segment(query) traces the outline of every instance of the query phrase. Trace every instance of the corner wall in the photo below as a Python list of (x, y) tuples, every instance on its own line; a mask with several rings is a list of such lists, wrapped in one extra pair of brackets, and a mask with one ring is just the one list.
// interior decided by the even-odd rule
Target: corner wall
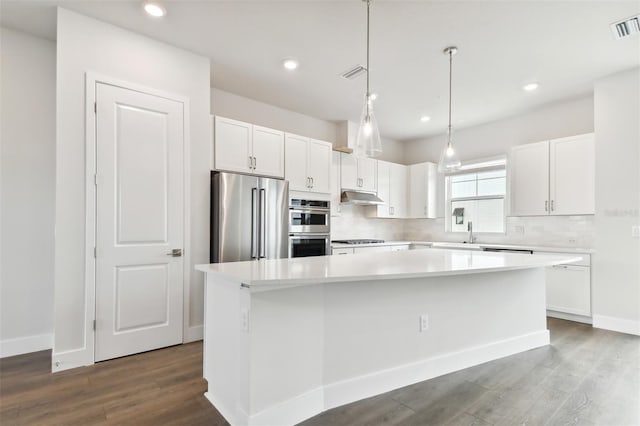
[(189, 309), (190, 315), (184, 337), (186, 341), (202, 338), (203, 306), (203, 275), (193, 269), (194, 264), (208, 262), (209, 216), (209, 172), (211, 168), (210, 79), (210, 64), (208, 59), (132, 32), (59, 8), (57, 26), (57, 107), (55, 286), (55, 323), (54, 362), (61, 362), (55, 369), (60, 370), (93, 363), (93, 333), (90, 329), (88, 315), (92, 301), (85, 293), (85, 77), (87, 71), (175, 94), (190, 99), (190, 121), (184, 124), (190, 129), (190, 246), (185, 248), (190, 253), (189, 278), (185, 283), (190, 300)]
[(640, 238), (632, 236), (632, 226), (640, 226), (640, 67), (599, 80), (595, 85), (596, 179), (595, 253), (593, 257), (592, 278), (594, 326), (640, 335)]
[(0, 50), (0, 100), (1, 104), (0, 125), (0, 357), (9, 356), (52, 348), (53, 339), (54, 255), (55, 154), (55, 76), (56, 48), (53, 42), (17, 31), (1, 28), (0, 39), (2, 46)]

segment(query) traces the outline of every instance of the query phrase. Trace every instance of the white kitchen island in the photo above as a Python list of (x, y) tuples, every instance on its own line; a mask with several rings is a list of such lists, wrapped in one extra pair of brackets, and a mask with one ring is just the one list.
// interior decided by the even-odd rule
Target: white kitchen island
[(207, 398), (232, 425), (285, 425), (294, 424), (328, 409), (414, 383), (516, 353), (549, 344), (549, 334), (546, 328), (544, 267), (579, 260), (565, 256), (530, 255), (453, 250), (424, 250), (198, 265), (197, 269), (206, 273), (205, 298), (204, 375), (208, 382)]

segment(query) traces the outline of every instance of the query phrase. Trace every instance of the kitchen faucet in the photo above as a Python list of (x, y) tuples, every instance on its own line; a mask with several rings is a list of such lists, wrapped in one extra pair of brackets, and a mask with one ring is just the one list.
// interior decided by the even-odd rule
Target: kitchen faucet
[(467, 226), (469, 234), (468, 237), (468, 243), (474, 243), (475, 238), (473, 234), (473, 228), (472, 221), (469, 221)]

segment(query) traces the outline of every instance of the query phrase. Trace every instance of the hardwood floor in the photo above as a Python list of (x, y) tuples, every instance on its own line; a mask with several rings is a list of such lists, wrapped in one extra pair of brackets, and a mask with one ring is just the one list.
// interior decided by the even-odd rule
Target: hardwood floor
[[(588, 325), (549, 318), (552, 345), (473, 367), (330, 410), (304, 422), (304, 426), (347, 425), (586, 425), (640, 425), (640, 338), (592, 328)], [(56, 374), (50, 374), (50, 350), (0, 360), (0, 425), (88, 425), (119, 424), (152, 425), (222, 425), (227, 423), (203, 396), (207, 384), (202, 378), (202, 343), (193, 343), (99, 363), (95, 365)]]

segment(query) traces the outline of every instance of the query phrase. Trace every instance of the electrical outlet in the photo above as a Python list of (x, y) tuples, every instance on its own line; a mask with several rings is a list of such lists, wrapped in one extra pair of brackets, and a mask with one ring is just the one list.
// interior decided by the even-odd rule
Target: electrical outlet
[(423, 332), (427, 330), (429, 326), (428, 316), (427, 314), (423, 314), (419, 316), (420, 324), (420, 332)]
[(524, 226), (518, 225), (514, 227), (514, 230), (516, 234), (524, 234), (525, 231)]
[(640, 238), (640, 225), (634, 225), (636, 226), (632, 226), (632, 237), (635, 238)]
[(241, 327), (243, 331), (248, 332), (249, 330), (249, 311), (245, 309), (241, 311)]

